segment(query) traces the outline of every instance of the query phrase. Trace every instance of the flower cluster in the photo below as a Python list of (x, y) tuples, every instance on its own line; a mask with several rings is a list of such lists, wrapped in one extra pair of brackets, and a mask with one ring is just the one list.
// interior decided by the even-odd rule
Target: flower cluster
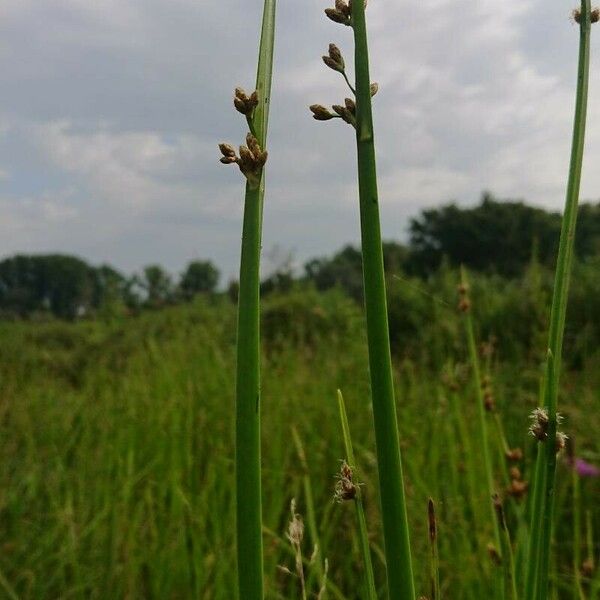
[(268, 155), (267, 150), (262, 150), (256, 138), (249, 132), (246, 137), (246, 145), (239, 146), (239, 157), (236, 153), (236, 150), (232, 145), (224, 143), (219, 144), (219, 148), (223, 156), (221, 157), (220, 162), (224, 164), (237, 164), (248, 181), (250, 187), (255, 188), (259, 186), (263, 167), (266, 162)]
[(253, 116), (259, 101), (257, 90), (248, 95), (242, 88), (236, 87), (234, 94), (234, 105), (237, 111), (246, 116), (247, 121), (251, 130), (246, 137), (246, 145), (239, 145), (239, 157), (231, 144), (220, 142), (219, 147), (222, 156), (219, 161), (224, 164), (237, 164), (252, 190), (259, 188), (263, 168), (266, 162), (268, 155), (267, 151), (262, 149), (257, 139), (253, 133)]

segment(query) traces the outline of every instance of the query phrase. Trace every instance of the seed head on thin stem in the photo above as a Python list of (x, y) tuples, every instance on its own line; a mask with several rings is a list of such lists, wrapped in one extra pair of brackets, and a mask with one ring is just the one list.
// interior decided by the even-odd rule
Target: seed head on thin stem
[(327, 8), (324, 12), (328, 18), (336, 23), (342, 24), (347, 26), (351, 26), (351, 17), (340, 10), (333, 8)]
[(522, 449), (517, 447), (517, 448), (510, 449), (510, 448), (505, 451), (505, 456), (508, 461), (512, 461), (516, 462), (522, 460), (523, 458), (523, 453)]
[(356, 125), (356, 120), (354, 114), (345, 106), (337, 105), (333, 105), (332, 108), (345, 122), (355, 127)]
[(428, 504), (428, 527), (430, 542), (435, 542), (437, 535), (437, 522), (435, 512), (435, 505), (433, 499), (429, 497)]
[(257, 91), (254, 91), (248, 96), (244, 89), (240, 87), (236, 87), (234, 94), (234, 106), (238, 111), (248, 117), (251, 117), (258, 103), (258, 95)]
[(263, 168), (266, 162), (268, 155), (267, 150), (263, 151), (260, 146), (257, 139), (249, 132), (246, 137), (246, 145), (239, 146), (239, 157), (236, 153), (236, 149), (231, 145), (226, 143), (219, 144), (219, 148), (223, 156), (219, 159), (222, 164), (238, 164), (240, 170), (246, 178), (250, 186), (255, 189), (259, 186)]
[[(600, 8), (596, 7), (591, 10), (590, 17), (590, 21), (592, 24), (598, 22), (600, 19)], [(572, 19), (575, 23), (580, 24), (581, 22), (581, 11), (578, 7), (572, 11), (571, 15)]]
[[(546, 408), (536, 408), (531, 412), (530, 418), (532, 422), (529, 428), (529, 433), (539, 441), (545, 441), (548, 435), (549, 421), (548, 413)], [(556, 424), (559, 425), (563, 420), (563, 416), (556, 412)]]
[(355, 500), (358, 490), (357, 486), (353, 480), (353, 470), (346, 461), (342, 461), (340, 468), (340, 472), (336, 476), (336, 482), (334, 492), (334, 500), (339, 503), (350, 500)]
[(325, 106), (318, 104), (314, 104), (309, 107), (309, 110), (313, 113), (313, 117), (315, 120), (324, 121), (336, 118), (336, 115), (329, 111)]

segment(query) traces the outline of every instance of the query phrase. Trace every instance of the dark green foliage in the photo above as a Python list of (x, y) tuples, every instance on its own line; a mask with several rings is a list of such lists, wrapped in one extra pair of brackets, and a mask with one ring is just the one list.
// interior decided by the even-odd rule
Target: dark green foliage
[(360, 250), (348, 244), (330, 259), (324, 258), (314, 259), (306, 263), (305, 268), (306, 278), (314, 283), (318, 290), (323, 290), (338, 286), (344, 290), (348, 295), (356, 300), (361, 300), (363, 287), (362, 270), (362, 262)]
[(558, 213), (550, 213), (542, 209), (529, 206), (519, 201), (497, 201), (489, 194), (484, 194), (481, 204), (472, 208), (460, 208), (455, 204), (449, 204), (440, 208), (423, 211), (420, 217), (412, 220), (410, 225), (411, 271), (421, 274), (435, 271), (445, 256), (455, 266), (463, 264), (471, 269), (493, 271), (504, 275), (513, 276), (521, 272), (530, 259), (535, 244), (540, 260), (545, 264), (550, 264), (555, 257), (560, 229), (560, 217)]
[[(318, 290), (325, 290), (335, 287), (339, 287), (355, 300), (362, 302), (363, 294), (363, 282), (361, 249), (348, 245), (328, 259), (324, 257), (311, 260), (305, 264), (305, 278), (314, 284)], [(382, 243), (385, 269), (389, 273), (399, 273), (405, 268), (408, 255), (406, 247), (395, 242), (388, 241)]]
[(167, 303), (173, 300), (175, 289), (170, 275), (159, 265), (148, 265), (143, 269), (143, 273), (138, 282), (144, 290), (146, 295), (145, 301), (148, 306), (153, 307), (158, 307)]
[(359, 327), (363, 325), (362, 318), (358, 305), (340, 291), (336, 290), (320, 293), (311, 288), (299, 288), (289, 293), (270, 294), (263, 303), (262, 318), (262, 327), (263, 337), (267, 346), (277, 346), (291, 343), (309, 346), (326, 337), (345, 337), (351, 334), (361, 336)]
[(99, 281), (93, 268), (77, 257), (57, 254), (35, 256), (19, 255), (0, 261), (0, 307), (4, 312), (17, 314), (22, 316), (37, 311), (49, 311), (59, 317), (70, 319), (91, 309), (100, 299)]
[[(472, 208), (461, 208), (454, 204), (449, 204), (440, 208), (423, 211), (421, 215), (410, 222), (410, 258), (406, 264), (408, 271), (421, 275), (436, 271), (445, 256), (455, 266), (463, 264), (473, 270), (494, 272), (507, 276), (519, 275), (530, 261), (533, 253), (537, 253), (540, 263), (553, 268), (555, 262), (561, 223), (560, 214), (524, 204), (520, 201), (497, 200), (490, 194), (484, 194), (480, 204)], [(580, 259), (595, 255), (600, 247), (600, 205), (585, 204), (581, 206), (575, 252)]]
[(214, 292), (219, 280), (219, 272), (212, 262), (196, 260), (189, 263), (182, 275), (179, 283), (179, 287), (184, 298), (189, 300), (199, 293), (210, 293)]

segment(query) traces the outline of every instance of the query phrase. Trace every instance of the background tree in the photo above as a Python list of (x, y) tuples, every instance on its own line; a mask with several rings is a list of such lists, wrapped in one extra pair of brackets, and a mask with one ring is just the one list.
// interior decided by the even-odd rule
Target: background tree
[(218, 270), (211, 261), (205, 261), (196, 260), (190, 262), (180, 277), (179, 287), (184, 298), (189, 299), (200, 293), (211, 293), (215, 291), (219, 280), (220, 274)]
[(532, 248), (536, 245), (540, 262), (547, 265), (554, 260), (560, 228), (560, 215), (527, 205), (520, 201), (497, 201), (489, 194), (484, 194), (480, 205), (470, 208), (460, 208), (452, 203), (440, 208), (423, 211), (419, 217), (410, 221), (410, 242), (411, 254), (409, 265), (411, 271), (423, 275), (435, 271), (445, 256), (453, 266), (463, 264), (475, 270), (496, 272), (503, 275), (512, 276), (520, 274), (529, 262), (532, 254)]
[(49, 311), (58, 317), (71, 319), (90, 310), (94, 304), (94, 269), (84, 261), (74, 256), (54, 254), (34, 256), (19, 255), (0, 261), (0, 306), (3, 310), (23, 316), (35, 311)]
[(153, 264), (144, 267), (142, 276), (139, 281), (140, 285), (146, 291), (146, 305), (153, 307), (158, 307), (172, 301), (174, 296), (174, 288), (171, 277), (160, 265)]

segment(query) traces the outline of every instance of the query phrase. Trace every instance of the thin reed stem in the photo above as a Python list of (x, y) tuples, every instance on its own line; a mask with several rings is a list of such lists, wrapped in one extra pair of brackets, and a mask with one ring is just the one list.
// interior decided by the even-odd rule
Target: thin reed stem
[[(240, 270), (238, 309), (236, 382), (236, 508), (238, 587), (239, 598), (245, 600), (263, 600), (263, 560), (261, 482), (260, 413), (260, 379), (259, 278), (262, 224), (262, 209), (264, 194), (264, 169), (258, 187), (246, 183)], [(265, 149), (270, 99), (274, 40), (275, 0), (265, 0), (263, 16), (256, 85), (258, 103), (252, 116), (251, 129), (261, 147)]]
[(352, 4), (352, 21), (355, 45), (356, 100), (356, 130), (364, 288), (371, 385), (385, 548), (387, 567), (388, 593), (392, 599), (414, 600), (415, 594), (398, 429), (390, 348), (386, 292), (381, 238), (369, 69), (369, 58), (364, 3), (355, 0)]
[(310, 569), (308, 583), (309, 587), (315, 575), (320, 582), (324, 577), (324, 566), (319, 555), (323, 553), (316, 523), (316, 519), (311, 481), (309, 474), (309, 469), (305, 451), (296, 427), (292, 427), (292, 434), (298, 457), (303, 473), (302, 477), (308, 529), (311, 541), (313, 545), (313, 553), (316, 553), (314, 564), (316, 569)]
[(500, 559), (502, 559), (502, 544), (499, 526), (494, 507), (493, 498), (496, 493), (496, 488), (494, 483), (492, 463), (489, 446), (485, 401), (483, 392), (481, 374), (469, 301), (466, 296), (468, 285), (466, 270), (461, 266), (461, 290), (463, 290), (465, 304), (463, 304), (465, 326), (469, 356), (473, 377), (473, 384), (475, 388), (477, 403), (480, 449), (483, 460), (486, 480), (487, 496), (486, 502), (488, 503), (493, 530), (495, 549), (498, 553)]
[[(365, 570), (365, 580), (366, 600), (377, 600), (377, 596), (369, 543), (368, 533), (361, 492), (360, 487), (357, 487), (357, 491), (354, 501), (359, 529), (359, 533), (362, 557)], [(338, 406), (343, 435), (346, 457), (351, 468), (356, 469), (356, 464), (344, 400), (341, 390), (337, 390)]]
[(430, 568), (430, 573), (432, 600), (440, 600), (441, 598), (439, 568), (438, 528), (433, 499), (429, 498), (428, 503), (428, 524), (430, 548), (431, 553)]
[[(529, 569), (537, 568), (537, 574), (528, 573), (525, 600), (542, 599), (548, 596), (548, 574), (555, 490), (557, 411), (557, 403), (565, 322), (571, 271), (583, 157), (588, 93), (591, 17), (590, 0), (581, 0), (581, 9), (577, 16), (580, 26), (580, 36), (577, 87), (571, 155), (565, 207), (562, 223), (551, 310), (544, 404), (548, 420), (547, 436), (538, 458), (544, 465), (537, 469), (534, 487), (536, 498), (538, 493), (538, 487), (543, 490), (541, 500), (534, 508), (532, 515)], [(532, 554), (539, 551), (539, 560)]]

